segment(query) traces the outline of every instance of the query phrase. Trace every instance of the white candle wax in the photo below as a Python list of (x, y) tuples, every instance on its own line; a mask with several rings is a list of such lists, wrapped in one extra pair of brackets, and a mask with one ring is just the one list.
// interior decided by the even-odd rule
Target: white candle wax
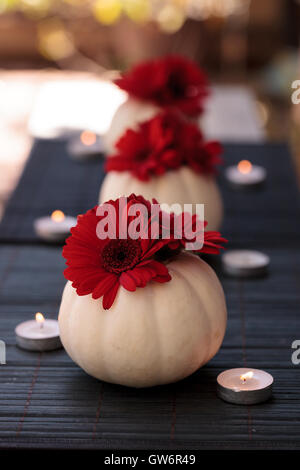
[(40, 320), (32, 320), (20, 323), (15, 330), (17, 343), (19, 347), (27, 350), (36, 351), (47, 351), (60, 348), (62, 347), (60, 339), (58, 321), (54, 320), (44, 319), (43, 314), (37, 313), (36, 318), (40, 316)]
[(249, 161), (243, 160), (236, 166), (230, 166), (225, 169), (225, 175), (228, 181), (235, 187), (243, 188), (247, 188), (254, 187), (260, 185), (265, 181), (266, 177), (266, 170), (261, 166), (256, 165), (252, 165)]
[(102, 154), (104, 150), (101, 138), (97, 135), (90, 131), (84, 131), (78, 136), (72, 137), (68, 143), (67, 146), (68, 151), (71, 157), (77, 160), (82, 160), (96, 156)]
[(54, 211), (51, 216), (47, 216), (39, 218), (34, 221), (34, 229), (38, 236), (46, 241), (51, 242), (57, 242), (64, 241), (66, 237), (70, 236), (70, 229), (75, 226), (77, 222), (76, 218), (70, 216), (66, 216), (60, 211)]
[(271, 395), (272, 392), (273, 376), (263, 370), (247, 368), (236, 368), (234, 369), (227, 370), (218, 375), (217, 379), (218, 389), (218, 394), (222, 399), (231, 403), (242, 404), (256, 404), (267, 400)]
[(222, 257), (222, 261), (223, 269), (226, 273), (232, 276), (239, 277), (245, 277), (258, 276), (264, 274), (267, 270), (270, 263), (270, 259), (269, 256), (261, 252), (254, 250), (244, 250), (230, 250), (225, 253)]

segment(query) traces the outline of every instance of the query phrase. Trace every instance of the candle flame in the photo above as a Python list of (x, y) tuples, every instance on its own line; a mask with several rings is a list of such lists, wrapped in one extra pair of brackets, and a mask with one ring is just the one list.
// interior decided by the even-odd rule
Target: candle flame
[(42, 313), (38, 312), (37, 312), (35, 316), (36, 322), (42, 324), (44, 323), (45, 319)]
[(64, 213), (60, 210), (55, 210), (51, 215), (51, 219), (55, 222), (61, 222), (65, 217)]
[(80, 139), (83, 144), (87, 146), (91, 146), (91, 145), (95, 144), (96, 140), (96, 136), (93, 132), (89, 131), (83, 131), (80, 136)]
[(246, 160), (243, 160), (239, 162), (237, 166), (239, 171), (243, 174), (248, 174), (252, 169), (252, 165), (250, 161)]
[(246, 380), (252, 378), (254, 374), (252, 371), (250, 371), (246, 373), (241, 375), (240, 378), (243, 382), (246, 382)]

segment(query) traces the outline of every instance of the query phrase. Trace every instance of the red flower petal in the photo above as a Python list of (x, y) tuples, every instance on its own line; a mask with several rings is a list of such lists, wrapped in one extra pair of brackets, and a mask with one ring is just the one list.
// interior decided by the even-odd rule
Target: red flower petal
[(115, 274), (107, 273), (105, 277), (101, 280), (93, 291), (92, 296), (93, 299), (97, 299), (101, 297), (105, 294), (107, 293), (114, 287), (117, 280), (117, 276)]
[(120, 281), (116, 280), (114, 285), (110, 288), (110, 290), (105, 293), (103, 297), (102, 304), (103, 302), (103, 307), (105, 310), (109, 309), (112, 305), (114, 301), (120, 286), (119, 282)]
[(135, 291), (137, 286), (135, 280), (130, 276), (128, 272), (123, 272), (120, 277), (119, 279), (120, 283), (126, 290), (131, 291)]

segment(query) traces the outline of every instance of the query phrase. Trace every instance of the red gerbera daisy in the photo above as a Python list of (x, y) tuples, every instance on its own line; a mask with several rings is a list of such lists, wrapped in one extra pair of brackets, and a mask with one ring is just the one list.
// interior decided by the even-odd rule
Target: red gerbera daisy
[[(138, 287), (143, 287), (151, 280), (158, 282), (168, 282), (171, 278), (165, 265), (153, 259), (155, 253), (166, 244), (168, 240), (151, 239), (147, 238), (131, 239), (121, 239), (119, 222), (123, 217), (127, 217), (129, 207), (134, 203), (142, 204), (149, 210), (150, 203), (140, 196), (130, 195), (124, 210), (124, 214), (120, 214), (120, 207), (119, 200), (107, 202), (116, 209), (116, 238), (99, 239), (97, 235), (97, 225), (105, 216), (97, 216), (97, 206), (78, 218), (77, 225), (71, 229), (71, 235), (67, 240), (63, 252), (68, 267), (64, 272), (65, 277), (70, 280), (78, 295), (92, 294), (93, 299), (103, 298), (103, 309), (109, 309), (113, 303), (121, 284), (128, 291), (134, 291)], [(132, 219), (128, 218), (128, 225)]]
[[(195, 244), (192, 250), (194, 253), (219, 254), (223, 247), (222, 244), (227, 243), (227, 239), (223, 238), (219, 232), (215, 231), (205, 231), (205, 227), (207, 226), (207, 221), (202, 222), (199, 218), (197, 214), (192, 214), (187, 212), (177, 215), (173, 213), (170, 215), (171, 219), (170, 223), (171, 227), (172, 242), (168, 246), (174, 249), (186, 249), (188, 244)], [(198, 249), (196, 242), (201, 240), (202, 244)]]
[(214, 174), (216, 171), (216, 165), (221, 162), (220, 154), (222, 149), (218, 142), (205, 142), (202, 133), (196, 125), (188, 122), (177, 114), (169, 110), (161, 113), (157, 115), (153, 118), (140, 124), (136, 130), (128, 129), (116, 144), (117, 153), (109, 157), (106, 162), (106, 171), (129, 171), (137, 178), (143, 181), (147, 181), (153, 176), (159, 176), (169, 170), (173, 170), (185, 165), (190, 167), (196, 172), (204, 174)]
[[(77, 225), (71, 229), (71, 235), (67, 240), (63, 250), (63, 255), (66, 260), (67, 267), (64, 272), (65, 277), (71, 281), (79, 296), (91, 294), (93, 299), (98, 299), (102, 297), (103, 309), (110, 309), (121, 286), (129, 291), (135, 291), (137, 287), (145, 287), (148, 282), (153, 281), (162, 283), (170, 281), (171, 277), (166, 266), (163, 261), (165, 252), (173, 255), (185, 247), (186, 240), (175, 240), (175, 232), (172, 224), (170, 236), (164, 239), (160, 237), (162, 230), (162, 212), (158, 206), (158, 210), (152, 211), (153, 205), (142, 197), (133, 194), (126, 198), (120, 198), (115, 201), (109, 201), (104, 205), (94, 207), (85, 214), (78, 217)], [(212, 246), (216, 253), (221, 248), (219, 243), (224, 241), (217, 232), (209, 237), (208, 232), (204, 235), (205, 241), (204, 246), (201, 252), (210, 252)], [(145, 211), (144, 218), (131, 214), (130, 210), (135, 203)], [(109, 207), (114, 209), (116, 217), (113, 221), (113, 235), (108, 232), (107, 227), (111, 221)], [(138, 237), (129, 238), (130, 228), (136, 222), (135, 227), (138, 231)], [(98, 231), (99, 223), (101, 224), (102, 230), (100, 239)], [(191, 216), (192, 225), (195, 224), (195, 217)], [(154, 199), (152, 204), (158, 204)], [(99, 208), (103, 209), (99, 215)]]
[(134, 67), (114, 82), (129, 94), (139, 99), (151, 101), (163, 107), (173, 107), (178, 109), (185, 114), (191, 116), (198, 116), (203, 110), (203, 102), (205, 98), (209, 93), (208, 88), (208, 81), (204, 72), (200, 69), (196, 63), (183, 57), (174, 55), (142, 63)]

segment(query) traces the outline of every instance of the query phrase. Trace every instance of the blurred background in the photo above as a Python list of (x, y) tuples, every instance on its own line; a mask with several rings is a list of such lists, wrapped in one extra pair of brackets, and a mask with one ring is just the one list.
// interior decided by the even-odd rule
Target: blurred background
[(300, 79), (299, 48), (300, 0), (50, 0), (0, 0), (0, 215), (28, 157), (33, 137), (56, 138), (65, 128), (90, 129), (101, 134), (108, 128), (113, 113), (125, 97), (109, 82), (118, 72), (141, 60), (170, 53), (179, 53), (196, 60), (207, 72), (213, 85), (213, 90), (204, 124), (207, 135), (227, 142), (288, 141), (295, 156), (300, 156), (300, 105), (291, 105), (292, 81)]

